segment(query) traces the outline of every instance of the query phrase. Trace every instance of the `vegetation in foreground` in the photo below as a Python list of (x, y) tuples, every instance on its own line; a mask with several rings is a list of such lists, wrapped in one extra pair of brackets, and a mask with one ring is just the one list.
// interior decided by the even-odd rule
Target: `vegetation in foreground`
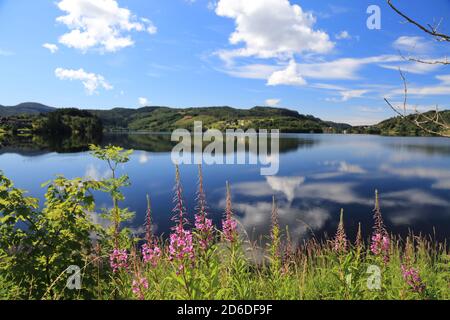
[[(92, 155), (105, 161), (111, 172), (111, 176), (100, 181), (85, 180), (80, 178), (69, 180), (61, 176), (44, 185), (47, 189), (45, 205), (40, 210), (37, 199), (25, 196), (24, 191), (17, 189), (9, 179), (0, 173), (0, 299), (450, 299), (450, 257), (446, 243), (437, 243), (424, 237), (409, 236), (404, 241), (388, 233), (384, 225), (377, 194), (374, 215), (374, 229), (369, 242), (365, 241), (360, 229), (354, 242), (347, 239), (342, 210), (335, 238), (329, 241), (308, 240), (298, 245), (290, 242), (289, 233), (279, 229), (276, 201), (273, 201), (271, 233), (264, 248), (260, 248), (243, 237), (233, 214), (230, 187), (227, 182), (225, 212), (220, 230), (215, 228), (208, 216), (204, 186), (200, 166), (195, 221), (187, 222), (180, 176), (177, 167), (176, 176), (172, 232), (167, 240), (156, 238), (153, 232), (150, 198), (143, 237), (135, 237), (129, 229), (120, 226), (134, 215), (119, 204), (125, 199), (120, 190), (130, 184), (127, 174), (118, 176), (116, 168), (127, 162), (132, 151), (125, 151), (118, 147), (101, 148), (91, 145)], [(100, 216), (110, 222), (106, 227), (94, 222), (93, 213), (95, 206), (93, 191), (102, 191), (111, 195), (112, 209), (104, 209)], [(79, 273), (81, 282), (76, 281)]]

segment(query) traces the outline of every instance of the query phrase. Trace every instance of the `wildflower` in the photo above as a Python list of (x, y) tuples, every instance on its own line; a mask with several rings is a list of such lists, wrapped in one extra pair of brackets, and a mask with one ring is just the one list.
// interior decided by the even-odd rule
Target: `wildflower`
[(380, 208), (378, 191), (376, 189), (375, 194), (374, 223), (374, 233), (371, 239), (372, 240), (371, 244), (370, 249), (373, 254), (377, 256), (382, 256), (385, 263), (389, 262), (389, 257), (390, 239), (385, 227), (384, 224)]
[(213, 238), (213, 224), (211, 219), (207, 218), (206, 205), (206, 197), (204, 192), (203, 183), (203, 178), (201, 165), (199, 165), (199, 178), (197, 196), (198, 205), (197, 206), (197, 213), (195, 216), (195, 228), (197, 229), (199, 238), (199, 243), (202, 250), (206, 250)]
[(344, 227), (343, 218), (344, 209), (341, 209), (340, 218), (340, 220), (336, 234), (333, 247), (334, 251), (339, 252), (339, 253), (344, 252), (344, 254), (347, 250), (347, 239)]
[(401, 267), (403, 278), (413, 292), (419, 293), (423, 293), (425, 291), (426, 287), (421, 278), (419, 274), (418, 270), (412, 267), (406, 267), (406, 266), (402, 264)]
[(175, 204), (173, 220), (176, 222), (176, 226), (172, 228), (173, 232), (170, 234), (169, 253), (169, 258), (172, 262), (174, 260), (181, 260), (183, 265), (185, 259), (192, 260), (194, 259), (193, 237), (191, 231), (185, 230), (184, 226), (186, 221), (184, 217), (185, 213), (184, 203), (182, 197), (182, 188), (180, 180), (179, 168), (176, 165), (176, 175), (175, 196), (174, 200)]
[(156, 244), (156, 243), (147, 243), (142, 246), (141, 250), (144, 262), (146, 263), (150, 263), (153, 267), (156, 267), (158, 262), (161, 255), (161, 250)]
[(233, 219), (233, 215), (231, 197), (230, 187), (228, 181), (226, 184), (226, 201), (225, 218), (222, 222), (222, 229), (225, 239), (229, 242), (233, 242), (236, 240), (237, 236), (237, 222)]
[(193, 237), (191, 232), (184, 229), (182, 225), (178, 225), (170, 236), (169, 253), (169, 258), (171, 261), (175, 259), (178, 260), (182, 260), (186, 259), (193, 260), (194, 256)]
[(141, 300), (144, 300), (144, 294), (145, 290), (147, 290), (149, 286), (148, 281), (145, 277), (138, 277), (132, 281), (132, 291), (137, 298)]
[(122, 250), (115, 248), (111, 254), (110, 255), (110, 265), (113, 270), (114, 273), (118, 271), (120, 270), (118, 269), (127, 269), (128, 267), (128, 255), (126, 250)]

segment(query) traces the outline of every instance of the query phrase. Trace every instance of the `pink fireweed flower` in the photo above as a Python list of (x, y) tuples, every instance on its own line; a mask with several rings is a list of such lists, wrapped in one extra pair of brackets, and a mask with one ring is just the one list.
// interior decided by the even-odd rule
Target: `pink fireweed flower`
[(143, 258), (143, 262), (151, 264), (154, 267), (156, 267), (161, 256), (161, 249), (155, 243), (151, 244), (146, 243), (142, 246), (141, 250)]
[(237, 223), (233, 218), (233, 214), (230, 187), (228, 182), (227, 180), (226, 187), (226, 201), (225, 218), (222, 222), (222, 230), (226, 241), (230, 242), (234, 242), (237, 238)]
[(388, 235), (384, 235), (380, 233), (377, 233), (372, 236), (370, 249), (373, 254), (377, 256), (383, 256), (383, 259), (385, 263), (389, 262), (390, 239)]
[(193, 237), (191, 232), (184, 229), (182, 225), (179, 224), (174, 231), (170, 236), (169, 253), (169, 261), (178, 260), (182, 261), (186, 260), (193, 260), (194, 256)]
[(205, 251), (208, 247), (213, 238), (213, 224), (211, 219), (206, 218), (206, 215), (200, 215), (200, 214), (195, 216), (195, 227), (197, 230), (199, 234), (199, 241), (200, 247)]
[(204, 192), (203, 183), (203, 178), (201, 164), (198, 167), (199, 172), (199, 176), (197, 196), (197, 202), (198, 200), (197, 209), (197, 213), (195, 216), (195, 226), (198, 236), (201, 249), (206, 250), (213, 239), (213, 232), (214, 232), (212, 220), (207, 218), (207, 212), (206, 197)]
[(405, 265), (401, 265), (402, 274), (405, 281), (413, 292), (422, 293), (425, 291), (426, 287), (421, 278), (419, 274), (418, 270), (412, 267), (406, 267)]
[(132, 291), (133, 293), (138, 299), (143, 300), (145, 299), (144, 294), (145, 290), (147, 290), (149, 286), (148, 281), (145, 277), (139, 277), (135, 279), (134, 279), (132, 283)]
[(176, 221), (176, 226), (172, 228), (172, 233), (170, 234), (169, 253), (169, 261), (179, 260), (181, 261), (181, 265), (183, 265), (186, 259), (193, 261), (194, 257), (193, 236), (191, 231), (185, 230), (184, 226), (186, 222), (184, 217), (185, 213), (185, 209), (183, 201), (182, 192), (182, 188), (180, 178), (179, 169), (176, 165), (176, 175), (175, 196), (174, 200), (175, 204), (173, 221)]
[(113, 251), (110, 255), (110, 265), (113, 270), (114, 273), (118, 271), (120, 270), (118, 269), (127, 269), (128, 267), (128, 255), (126, 250), (121, 250), (116, 248)]
[(333, 247), (334, 251), (339, 252), (345, 253), (347, 250), (347, 237), (345, 231), (343, 219), (344, 210), (342, 208), (341, 210), (340, 217), (340, 221), (338, 227), (334, 241)]
[(389, 262), (390, 239), (385, 227), (381, 212), (379, 201), (379, 195), (377, 189), (375, 192), (375, 198), (374, 219), (374, 233), (372, 236), (370, 249), (373, 254), (377, 256), (382, 256), (385, 263)]

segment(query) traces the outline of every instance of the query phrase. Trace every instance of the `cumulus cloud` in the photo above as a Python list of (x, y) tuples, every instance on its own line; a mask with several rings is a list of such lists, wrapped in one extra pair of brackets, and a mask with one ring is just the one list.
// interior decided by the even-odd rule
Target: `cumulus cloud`
[(147, 106), (149, 103), (148, 99), (144, 97), (140, 97), (139, 99), (138, 97), (138, 102), (140, 106)]
[(288, 0), (264, 0), (252, 1), (230, 0), (220, 0), (217, 4), (215, 12), (218, 16), (234, 19), (236, 27), (234, 32), (230, 36), (229, 40), (231, 44), (236, 45), (243, 43), (245, 45), (239, 49), (232, 52), (231, 56), (238, 57), (246, 57), (253, 56), (261, 58), (288, 58), (294, 55), (307, 52), (318, 53), (325, 53), (330, 51), (334, 47), (334, 43), (330, 41), (328, 34), (323, 31), (313, 29), (316, 21), (315, 17), (310, 13), (305, 11), (298, 5), (291, 5)]
[(49, 43), (44, 43), (46, 44), (41, 45), (45, 48), (49, 50), (52, 54), (57, 52), (59, 48), (58, 47), (57, 45)]
[(273, 99), (269, 99), (265, 100), (265, 104), (268, 106), (273, 107), (278, 106), (281, 100), (280, 99), (276, 99), (272, 98)]
[(119, 7), (116, 0), (62, 0), (57, 3), (58, 8), (68, 14), (58, 17), (57, 21), (67, 26), (71, 31), (64, 34), (59, 38), (59, 42), (69, 47), (81, 50), (84, 52), (92, 48), (97, 48), (103, 51), (112, 52), (116, 51), (134, 44), (132, 38), (125, 33), (133, 31), (146, 32), (152, 34), (156, 33), (157, 29), (150, 20), (143, 18), (139, 19), (132, 14), (130, 10)]
[(97, 88), (101, 87), (106, 90), (110, 90), (114, 88), (105, 80), (105, 78), (101, 75), (93, 73), (89, 73), (83, 70), (82, 68), (77, 70), (69, 69), (57, 68), (55, 71), (55, 75), (58, 79), (63, 80), (77, 80), (81, 81), (86, 90), (87, 94), (91, 95), (97, 91)]
[(306, 85), (306, 81), (300, 74), (298, 70), (296, 62), (292, 59), (286, 69), (280, 70), (275, 72), (269, 77), (267, 81), (267, 85), (272, 86), (282, 85), (301, 86)]
[(282, 192), (285, 196), (288, 201), (291, 202), (295, 199), (295, 192), (298, 187), (305, 182), (305, 177), (285, 177), (267, 176), (266, 179), (269, 186), (275, 191)]

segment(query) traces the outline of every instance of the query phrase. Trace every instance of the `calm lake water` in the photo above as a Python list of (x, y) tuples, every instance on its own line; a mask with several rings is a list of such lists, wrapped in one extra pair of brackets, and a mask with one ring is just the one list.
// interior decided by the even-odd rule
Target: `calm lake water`
[[(345, 211), (345, 223), (348, 234), (353, 238), (360, 221), (365, 235), (369, 236), (372, 225), (372, 211), (374, 204), (374, 190), (379, 189), (383, 215), (390, 231), (406, 235), (410, 229), (416, 233), (433, 234), (440, 240), (448, 238), (450, 233), (450, 140), (441, 138), (364, 136), (360, 135), (326, 135), (290, 134), (283, 135), (280, 144), (280, 169), (278, 175), (265, 177), (260, 175), (260, 165), (216, 165), (203, 167), (206, 195), (212, 217), (219, 225), (225, 203), (225, 181), (229, 181), (232, 189), (233, 205), (238, 220), (252, 238), (268, 234), (270, 226), (271, 201), (272, 195), (276, 196), (282, 229), (288, 226), (293, 240), (299, 240), (312, 236), (334, 235), (342, 207)], [(170, 156), (172, 145), (169, 134), (110, 135), (103, 138), (102, 144), (112, 143), (135, 150), (130, 162), (120, 168), (120, 172), (129, 174), (132, 185), (124, 190), (126, 201), (121, 205), (129, 208), (137, 214), (130, 225), (136, 232), (141, 232), (144, 220), (147, 194), (151, 197), (156, 230), (158, 234), (167, 234), (171, 224), (173, 189), (175, 171)], [(21, 188), (29, 191), (30, 195), (42, 198), (45, 191), (40, 185), (60, 174), (70, 178), (81, 176), (99, 178), (108, 175), (106, 164), (93, 158), (85, 151), (61, 153), (46, 149), (8, 147), (0, 149), (0, 169)], [(180, 169), (186, 204), (191, 218), (194, 212), (197, 175), (197, 165), (182, 165)], [(96, 195), (98, 207), (110, 207), (111, 201), (103, 195)]]

